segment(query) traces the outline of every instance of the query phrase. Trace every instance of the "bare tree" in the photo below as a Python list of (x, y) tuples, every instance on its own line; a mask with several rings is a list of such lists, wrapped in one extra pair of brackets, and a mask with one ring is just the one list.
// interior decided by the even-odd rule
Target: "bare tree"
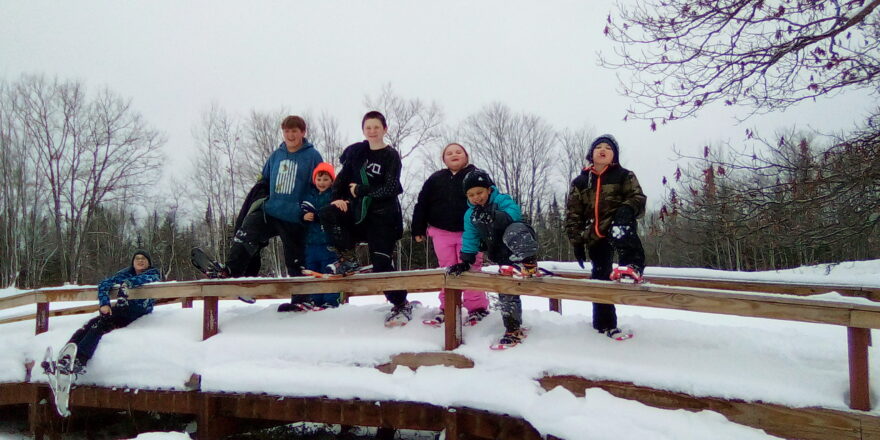
[(146, 193), (157, 174), (161, 157), (158, 149), (164, 141), (158, 132), (148, 127), (139, 114), (131, 108), (130, 102), (107, 90), (102, 90), (90, 101), (82, 84), (77, 82), (51, 81), (39, 76), (29, 76), (19, 81), (15, 89), (19, 104), (16, 113), (28, 142), (34, 145), (37, 155), (37, 172), (48, 184), (55, 229), (55, 237), (58, 244), (62, 277), (66, 281), (79, 282), (83, 235), (88, 226), (93, 210), (102, 203), (117, 200), (124, 194), (126, 202)]
[(339, 171), (341, 164), (339, 160), (343, 150), (346, 145), (340, 128), (338, 119), (334, 116), (325, 111), (321, 113), (317, 118), (310, 115), (303, 115), (308, 125), (308, 138), (322, 155), (324, 161), (333, 164), (335, 169)]
[(618, 7), (618, 18), (609, 17), (604, 33), (616, 43), (614, 59), (604, 58), (602, 64), (610, 68), (624, 67), (633, 73), (633, 78), (620, 78), (624, 93), (635, 100), (635, 107), (628, 112), (630, 116), (652, 120), (652, 129), (656, 123), (693, 116), (708, 104), (718, 101), (728, 105), (752, 106), (757, 112), (784, 109), (793, 104), (847, 88), (868, 88), (876, 93), (880, 84), (880, 16), (876, 11), (880, 0), (830, 1), (786, 1), (738, 0), (723, 2), (676, 0), (650, 0)]
[(584, 127), (574, 130), (566, 128), (557, 133), (557, 141), (564, 155), (564, 160), (557, 162), (557, 169), (564, 178), (565, 182), (571, 182), (580, 172), (587, 162), (586, 157), (590, 149), (590, 145), (592, 141), (596, 136), (595, 131), (591, 128)]
[(535, 215), (540, 201), (554, 191), (548, 184), (556, 144), (556, 140), (552, 128), (538, 116), (526, 114), (514, 114), (506, 105), (495, 103), (468, 117), (463, 124), (463, 138), (472, 148), (480, 163), (491, 175), (501, 190), (511, 195), (522, 207), (525, 215), (531, 218)]
[(439, 106), (436, 102), (426, 103), (419, 99), (406, 99), (394, 93), (391, 84), (386, 84), (378, 96), (374, 98), (369, 96), (365, 97), (364, 104), (369, 110), (378, 110), (385, 115), (389, 125), (386, 137), (393, 146), (400, 152), (401, 158), (405, 159), (420, 148), (436, 143), (440, 139), (443, 120), (443, 113)]

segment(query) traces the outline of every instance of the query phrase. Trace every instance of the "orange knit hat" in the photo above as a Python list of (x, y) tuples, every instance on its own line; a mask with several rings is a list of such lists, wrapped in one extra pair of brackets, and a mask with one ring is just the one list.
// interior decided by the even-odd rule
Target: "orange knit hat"
[(328, 173), (330, 175), (331, 179), (335, 181), (336, 177), (335, 171), (333, 165), (325, 162), (322, 162), (317, 165), (313, 171), (312, 176), (312, 181), (314, 185), (316, 178), (319, 173), (324, 172)]

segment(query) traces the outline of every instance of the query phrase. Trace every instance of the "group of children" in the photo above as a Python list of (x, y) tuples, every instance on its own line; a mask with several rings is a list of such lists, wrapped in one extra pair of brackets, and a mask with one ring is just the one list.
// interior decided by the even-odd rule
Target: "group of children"
[[(373, 110), (364, 115), (361, 126), (366, 140), (347, 146), (341, 157), (342, 167), (338, 174), (306, 138), (306, 122), (298, 116), (288, 116), (281, 124), (284, 140), (264, 164), (260, 182), (252, 189), (240, 214), (227, 260), (216, 277), (255, 276), (259, 270), (260, 251), (274, 235), (281, 238), (288, 277), (302, 275), (304, 269), (324, 273), (351, 274), (361, 269), (354, 251), (358, 243), (367, 242), (373, 272), (394, 271), (394, 249), (403, 232), (403, 217), (398, 197), (403, 191), (400, 179), (402, 164), (398, 152), (384, 140), (388, 125), (383, 114)], [(536, 274), (538, 246), (535, 231), (524, 221), (520, 207), (511, 196), (500, 192), (490, 176), (470, 163), (468, 152), (460, 143), (450, 143), (441, 152), (445, 168), (433, 173), (424, 183), (413, 212), (412, 233), (417, 243), (432, 238), (438, 262), (452, 275), (480, 270), (484, 254), (495, 264), (513, 266), (525, 276)], [(636, 230), (636, 219), (644, 213), (646, 200), (635, 174), (619, 165), (619, 146), (613, 135), (601, 135), (592, 142), (586, 159), (589, 163), (573, 181), (567, 198), (565, 229), (581, 268), (589, 255), (593, 279), (610, 280), (623, 275), (640, 281), (644, 266), (644, 252)], [(152, 300), (124, 301), (110, 308), (107, 293), (115, 283), (133, 287), (161, 279), (145, 251), (137, 251), (130, 266), (99, 284), (100, 316), (90, 321), (70, 339), (80, 347), (75, 362), (79, 372), (83, 369), (102, 334), (125, 325), (152, 310)], [(520, 296), (500, 293), (499, 302), (505, 332), (497, 345), (510, 346), (518, 344), (524, 337)], [(407, 325), (412, 317), (412, 306), (404, 289), (384, 292), (392, 307), (384, 319), (387, 327)], [(593, 304), (592, 326), (597, 331), (617, 340), (628, 335), (617, 326), (616, 310), (613, 304)], [(293, 295), (290, 303), (279, 305), (278, 312), (315, 310), (339, 305), (338, 292), (318, 295)], [(462, 303), (469, 313), (464, 324), (473, 326), (489, 314), (489, 302), (485, 291), (464, 290)], [(443, 291), (440, 312), (425, 323), (439, 324), (444, 321)], [(619, 255), (618, 268), (611, 269), (614, 251)]]

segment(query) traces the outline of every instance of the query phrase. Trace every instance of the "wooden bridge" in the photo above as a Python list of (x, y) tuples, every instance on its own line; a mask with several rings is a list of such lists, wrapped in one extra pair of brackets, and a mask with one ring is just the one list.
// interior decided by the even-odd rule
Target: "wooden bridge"
[[(587, 387), (600, 387), (614, 395), (662, 408), (718, 411), (734, 422), (756, 427), (787, 438), (820, 439), (880, 439), (880, 418), (866, 413), (871, 409), (868, 364), (870, 329), (880, 328), (880, 304), (827, 300), (813, 295), (834, 291), (846, 296), (880, 300), (880, 288), (808, 284), (744, 282), (693, 278), (651, 277), (650, 284), (632, 285), (585, 280), (583, 273), (561, 273), (554, 277), (523, 279), (468, 272), (454, 278), (439, 269), (356, 275), (340, 279), (322, 280), (307, 278), (211, 280), (149, 284), (129, 292), (130, 299), (155, 298), (160, 302), (180, 302), (190, 308), (194, 299), (203, 301), (203, 339), (209, 338), (222, 330), (218, 325), (218, 301), (246, 295), (259, 299), (287, 298), (291, 295), (340, 291), (345, 297), (380, 294), (386, 290), (405, 289), (411, 292), (444, 290), (447, 310), (461, 311), (461, 290), (472, 289), (549, 298), (549, 309), (560, 312), (563, 299), (847, 326), (850, 382), (848, 393), (840, 393), (852, 411), (840, 411), (817, 408), (789, 408), (779, 405), (695, 397), (618, 382), (589, 380), (570, 376), (550, 376), (538, 380), (547, 390), (560, 385), (581, 396)], [(235, 429), (235, 420), (259, 418), (278, 421), (308, 421), (402, 428), (446, 429), (448, 438), (540, 438), (536, 431), (523, 420), (466, 408), (442, 408), (419, 402), (365, 402), (276, 396), (228, 395), (200, 393), (195, 375), (188, 391), (141, 391), (136, 395), (92, 387), (77, 387), (71, 397), (71, 406), (159, 410), (199, 416), (200, 438), (219, 438)], [(1, 323), (34, 318), (36, 334), (47, 331), (50, 316), (94, 312), (95, 306), (50, 311), (51, 302), (95, 301), (95, 287), (41, 289), (0, 299), (0, 309), (36, 303), (37, 314), (5, 319)], [(40, 403), (49, 390), (27, 378), (23, 384), (0, 384), (0, 405), (28, 404), (31, 428), (38, 437), (57, 432), (54, 410)], [(412, 367), (441, 364), (467, 369), (469, 360), (453, 353), (402, 354), (389, 362)], [(446, 313), (445, 350), (453, 350), (463, 343), (460, 313)]]

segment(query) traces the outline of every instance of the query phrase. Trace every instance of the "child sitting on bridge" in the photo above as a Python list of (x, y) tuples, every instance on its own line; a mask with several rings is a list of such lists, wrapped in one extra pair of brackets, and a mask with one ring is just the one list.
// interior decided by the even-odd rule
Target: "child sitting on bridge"
[[(522, 221), (521, 207), (508, 195), (500, 193), (489, 175), (481, 169), (474, 169), (463, 178), (463, 189), (468, 199), (469, 207), (464, 216), (464, 228), (460, 256), (461, 262), (448, 267), (448, 274), (459, 275), (468, 270), (475, 261), (478, 252), (483, 248), (490, 261), (500, 265), (512, 265), (524, 276), (534, 275), (537, 271), (537, 242), (534, 230)], [(514, 346), (520, 343), (525, 335), (521, 325), (522, 306), (520, 296), (499, 293), (499, 298), (502, 317), (505, 328), (505, 334), (493, 348), (500, 349)]]
[[(72, 368), (68, 365), (63, 365), (74, 374), (81, 375), (85, 373), (85, 366), (93, 355), (102, 336), (115, 329), (125, 327), (141, 317), (152, 312), (155, 299), (138, 299), (128, 300), (125, 291), (145, 284), (160, 281), (161, 275), (158, 269), (152, 267), (150, 255), (146, 250), (136, 250), (132, 257), (131, 266), (121, 270), (111, 277), (105, 279), (99, 283), (97, 291), (100, 315), (90, 320), (81, 328), (75, 332), (68, 342), (78, 345)], [(109, 293), (115, 285), (120, 285), (117, 303), (111, 306)], [(70, 359), (62, 359), (58, 362), (70, 362)]]

